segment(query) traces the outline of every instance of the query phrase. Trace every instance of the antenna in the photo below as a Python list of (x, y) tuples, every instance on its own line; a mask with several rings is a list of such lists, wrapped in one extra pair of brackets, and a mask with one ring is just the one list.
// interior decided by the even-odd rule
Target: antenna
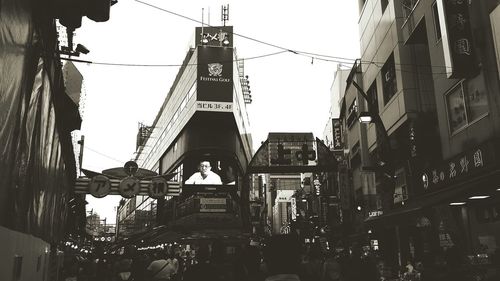
[[(202, 8), (202, 19), (201, 24), (202, 22), (201, 31), (201, 37), (200, 35), (201, 40), (203, 40), (204, 34), (204, 8)], [(196, 42), (196, 44), (198, 44), (201, 42)]]
[(230, 20), (229, 19), (229, 4), (225, 5), (227, 6), (221, 6), (221, 20), (223, 24), (223, 26), (226, 26), (226, 21)]

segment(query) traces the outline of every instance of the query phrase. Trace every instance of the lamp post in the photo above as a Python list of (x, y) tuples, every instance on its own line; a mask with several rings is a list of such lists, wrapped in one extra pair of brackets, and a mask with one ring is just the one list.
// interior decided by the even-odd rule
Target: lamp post
[[(377, 170), (383, 172), (382, 183), (383, 187), (381, 192), (382, 206), (383, 210), (389, 210), (393, 203), (393, 197), (395, 184), (394, 179), (394, 162), (392, 154), (392, 149), (390, 145), (390, 141), (389, 136), (381, 118), (377, 111), (374, 109), (374, 105), (371, 98), (368, 95), (357, 83), (353, 78), (354, 72), (351, 72), (347, 80), (347, 85), (353, 85), (367, 102), (367, 112), (362, 112), (358, 115), (360, 123), (368, 124), (372, 122), (375, 126), (377, 149), (378, 153), (377, 166)], [(354, 67), (356, 67), (356, 63)]]

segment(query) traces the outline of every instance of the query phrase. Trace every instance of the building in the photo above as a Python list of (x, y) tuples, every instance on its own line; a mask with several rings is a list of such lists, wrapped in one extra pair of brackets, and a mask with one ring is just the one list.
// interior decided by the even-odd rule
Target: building
[[(183, 190), (176, 195), (157, 200), (142, 195), (128, 200), (119, 208), (118, 230), (122, 221), (137, 221), (139, 211), (147, 211), (154, 216), (154, 226), (166, 225), (169, 231), (179, 233), (182, 229), (183, 239), (202, 236), (218, 237), (229, 236), (238, 237), (251, 231), (249, 202), (251, 181), (246, 175), (246, 170), (252, 154), (252, 143), (246, 109), (246, 104), (252, 102), (248, 88), (248, 78), (245, 74), (243, 61), (239, 60), (233, 47), (233, 35), (231, 26), (220, 27), (197, 27), (195, 33), (195, 44), (189, 48), (175, 80), (158, 112), (154, 122), (150, 126), (140, 125), (138, 136), (136, 160), (140, 167), (165, 175), (172, 181), (179, 182)], [(199, 185), (185, 182), (199, 169), (200, 161), (205, 167), (209, 163), (210, 169), (220, 177), (220, 183)]]
[[(409, 261), (420, 261), (428, 268), (446, 274), (434, 257), (443, 260), (453, 252), (464, 265), (489, 264), (499, 238), (497, 229), (498, 181), (498, 150), (494, 144), (498, 143), (499, 105), (496, 97), (500, 91), (498, 82), (499, 4), (494, 1), (460, 1), (424, 0), (416, 1), (360, 0), (360, 33), (361, 57), (351, 70), (341, 105), (340, 119), (342, 123), (349, 170), (352, 175), (352, 193), (340, 200), (354, 202), (358, 212), (352, 219), (351, 237), (358, 237), (350, 242), (378, 251), (388, 265), (399, 267)], [(361, 115), (379, 119), (370, 124), (361, 124), (358, 119)]]

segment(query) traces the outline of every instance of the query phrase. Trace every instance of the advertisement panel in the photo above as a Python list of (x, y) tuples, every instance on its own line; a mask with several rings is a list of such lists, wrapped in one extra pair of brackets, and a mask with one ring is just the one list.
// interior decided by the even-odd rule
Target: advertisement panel
[(226, 212), (226, 198), (200, 198), (200, 212)]
[(232, 61), (233, 57), (233, 48), (220, 47), (198, 46), (197, 79), (197, 110), (204, 111), (232, 111), (233, 93), (233, 65)]

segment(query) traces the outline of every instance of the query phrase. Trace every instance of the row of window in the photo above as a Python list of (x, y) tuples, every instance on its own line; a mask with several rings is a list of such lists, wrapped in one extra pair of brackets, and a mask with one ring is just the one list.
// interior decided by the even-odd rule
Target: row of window
[[(186, 108), (189, 101), (194, 95), (196, 92), (196, 83), (194, 83), (191, 87), (189, 91), (184, 97), (179, 106), (176, 110), (171, 119), (163, 130), (159, 138), (157, 138), (155, 143), (148, 154), (145, 158), (146, 159), (150, 159), (155, 160), (149, 157), (152, 153), (153, 155), (161, 148), (160, 144), (162, 144), (166, 137), (170, 132), (173, 126), (180, 116), (183, 110)], [(159, 124), (164, 123), (162, 122), (158, 122)], [(162, 117), (165, 118), (167, 117)]]

